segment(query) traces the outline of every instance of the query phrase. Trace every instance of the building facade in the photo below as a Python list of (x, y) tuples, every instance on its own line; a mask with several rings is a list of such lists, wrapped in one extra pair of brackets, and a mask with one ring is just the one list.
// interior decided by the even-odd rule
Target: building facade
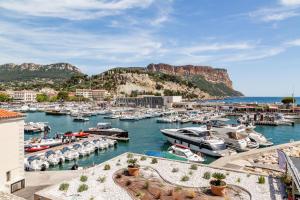
[(14, 91), (13, 90), (12, 97), (15, 101), (26, 102), (36, 102), (36, 97), (38, 93), (38, 92), (30, 90), (23, 90), (21, 91)]
[(182, 99), (181, 96), (150, 96), (144, 95), (146, 96), (132, 97), (121, 97), (116, 99), (116, 103), (114, 103), (118, 106), (140, 107), (156, 108), (171, 107), (173, 106), (173, 103), (177, 102), (181, 102)]
[(25, 187), (24, 159), (24, 120), (21, 114), (0, 109), (0, 128), (1, 132), (0, 149), (0, 191), (8, 193), (12, 193), (16, 191)]
[(100, 90), (83, 89), (76, 89), (76, 91), (75, 95), (77, 96), (81, 96), (91, 100), (99, 101), (104, 100), (104, 98), (108, 96), (109, 94), (107, 90), (102, 90), (98, 89)]

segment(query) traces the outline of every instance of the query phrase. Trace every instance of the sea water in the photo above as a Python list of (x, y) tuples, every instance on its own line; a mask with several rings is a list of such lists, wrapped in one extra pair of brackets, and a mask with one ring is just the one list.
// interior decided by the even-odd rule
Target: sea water
[[(38, 112), (34, 113), (28, 113), (25, 120), (27, 122), (48, 122), (51, 127), (51, 131), (48, 136), (53, 138), (56, 133), (64, 133), (68, 131), (78, 132), (80, 130), (86, 130), (91, 127), (95, 127), (98, 122), (110, 122), (113, 127), (120, 128), (129, 131), (130, 142), (119, 142), (115, 148), (110, 148), (80, 159), (76, 161), (79, 166), (86, 167), (101, 163), (116, 156), (126, 152), (143, 153), (150, 150), (159, 151), (166, 151), (170, 145), (160, 131), (160, 129), (185, 127), (190, 126), (200, 126), (191, 123), (183, 124), (173, 123), (175, 124), (168, 124), (156, 123), (156, 118), (146, 119), (135, 121), (121, 121), (117, 119), (104, 119), (101, 115), (90, 117), (90, 121), (86, 122), (73, 122), (73, 118), (70, 116), (55, 116), (47, 115), (42, 112)], [(289, 142), (293, 140), (300, 140), (300, 124), (296, 122), (295, 126), (279, 126), (275, 127), (269, 126), (257, 126), (256, 130), (264, 135), (272, 141), (275, 145)], [(50, 169), (54, 170), (61, 169), (70, 169), (75, 162), (66, 162), (64, 165), (55, 167)], [(33, 137), (40, 137), (43, 135), (37, 134), (33, 135), (25, 135), (25, 139), (29, 139)], [(211, 162), (216, 159), (214, 158), (206, 156), (205, 164)]]

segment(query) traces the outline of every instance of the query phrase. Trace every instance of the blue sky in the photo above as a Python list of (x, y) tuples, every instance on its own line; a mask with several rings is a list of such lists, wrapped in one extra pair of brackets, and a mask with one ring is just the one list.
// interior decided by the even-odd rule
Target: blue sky
[(150, 0), (48, 0), (0, 0), (0, 63), (15, 63), (32, 62), (46, 64), (57, 62), (68, 62), (77, 66), (84, 72), (90, 74), (99, 73), (116, 66), (145, 66), (150, 63), (167, 63), (176, 65), (189, 64), (209, 65), (215, 67), (228, 69), (236, 89), (241, 91), (248, 96), (283, 96), (290, 95), (294, 89), (296, 95), (300, 96), (300, 0)]

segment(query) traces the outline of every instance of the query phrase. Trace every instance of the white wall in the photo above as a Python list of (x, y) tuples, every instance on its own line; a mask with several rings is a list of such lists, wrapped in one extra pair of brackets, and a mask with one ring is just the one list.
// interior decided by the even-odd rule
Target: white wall
[[(1, 135), (0, 144), (0, 190), (7, 192), (10, 192), (10, 184), (20, 180), (24, 179), (25, 176), (24, 171), (24, 119), (9, 119), (1, 120), (0, 118), (0, 137)], [(6, 183), (6, 172), (11, 171), (11, 181)]]

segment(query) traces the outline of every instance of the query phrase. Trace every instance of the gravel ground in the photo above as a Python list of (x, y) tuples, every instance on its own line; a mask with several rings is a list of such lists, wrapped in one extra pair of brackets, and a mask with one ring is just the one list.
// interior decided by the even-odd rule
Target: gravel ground
[[(158, 163), (154, 164), (151, 164), (152, 158), (148, 157), (145, 161), (139, 161), (139, 164), (144, 168), (148, 166), (158, 171), (163, 179), (174, 184), (189, 187), (209, 187), (209, 180), (203, 179), (203, 174), (206, 172), (214, 173), (215, 172), (220, 172), (226, 174), (226, 182), (229, 184), (233, 184), (242, 187), (251, 193), (253, 200), (276, 200), (283, 199), (282, 194), (282, 188), (280, 180), (268, 177), (265, 178), (265, 184), (258, 184), (258, 175), (250, 175), (238, 172), (221, 170), (202, 165), (198, 166), (197, 170), (190, 170), (191, 164), (183, 162), (173, 161), (158, 158)], [(117, 185), (114, 182), (112, 178), (113, 173), (123, 168), (127, 168), (127, 154), (122, 154), (122, 155), (89, 169), (82, 171), (78, 171), (78, 177), (66, 182), (70, 185), (67, 192), (62, 192), (58, 190), (61, 183), (50, 187), (38, 192), (39, 195), (56, 199), (76, 200), (129, 200), (131, 199), (127, 192)], [(85, 183), (89, 186), (88, 190), (80, 193), (77, 192), (78, 186), (84, 182), (80, 181), (80, 175), (85, 175), (89, 178)], [(180, 180), (185, 175), (189, 177), (189, 180), (184, 182)], [(96, 180), (100, 177), (105, 177), (106, 180), (102, 183)], [(105, 164), (109, 164), (111, 168), (110, 170), (104, 170)], [(140, 155), (134, 154), (134, 157), (140, 160)], [(172, 168), (178, 168), (178, 172), (172, 172)], [(157, 175), (153, 172), (153, 176)]]

